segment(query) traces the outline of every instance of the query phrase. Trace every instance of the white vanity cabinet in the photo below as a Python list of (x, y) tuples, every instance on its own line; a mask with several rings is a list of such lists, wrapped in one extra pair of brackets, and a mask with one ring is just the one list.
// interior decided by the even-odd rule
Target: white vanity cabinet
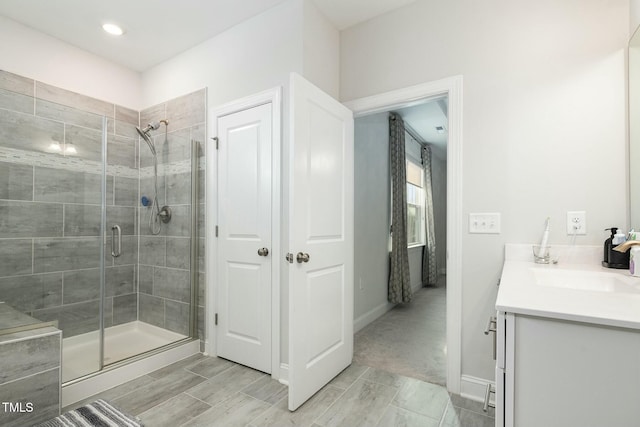
[(625, 427), (640, 426), (640, 330), (535, 315), (498, 311), (497, 325), (496, 406), (496, 427)]

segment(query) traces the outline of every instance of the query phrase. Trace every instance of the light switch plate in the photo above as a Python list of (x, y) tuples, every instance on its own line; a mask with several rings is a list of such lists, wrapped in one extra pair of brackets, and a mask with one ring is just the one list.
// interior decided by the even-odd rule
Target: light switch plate
[(469, 233), (478, 234), (500, 234), (501, 226), (501, 213), (469, 213)]

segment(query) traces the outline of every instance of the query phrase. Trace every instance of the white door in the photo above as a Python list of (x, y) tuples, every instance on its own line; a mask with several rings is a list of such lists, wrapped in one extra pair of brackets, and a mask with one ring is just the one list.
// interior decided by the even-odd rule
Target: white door
[(273, 255), (271, 251), (271, 202), (272, 104), (266, 104), (218, 118), (218, 247), (217, 274), (218, 284), (216, 341), (218, 356), (228, 359), (267, 373), (271, 373), (271, 272)]
[(289, 310), (289, 410), (297, 408), (351, 363), (353, 354), (353, 163), (353, 116), (351, 111), (298, 75), (291, 74), (291, 133), (289, 181), (289, 251), (292, 255), (292, 263), (288, 264)]

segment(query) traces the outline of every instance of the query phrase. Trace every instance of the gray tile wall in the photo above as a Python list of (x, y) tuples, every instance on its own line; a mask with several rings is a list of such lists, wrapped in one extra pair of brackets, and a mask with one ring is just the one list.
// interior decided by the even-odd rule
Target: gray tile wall
[[(191, 147), (193, 143), (204, 145), (206, 133), (206, 90), (201, 90), (140, 111), (141, 125), (166, 119), (170, 122), (167, 128), (163, 125), (152, 134), (158, 155), (158, 197), (160, 206), (169, 205), (172, 211), (172, 220), (167, 224), (163, 224), (159, 235), (152, 235), (148, 227), (149, 208), (139, 207), (140, 240), (139, 261), (139, 320), (186, 335), (189, 331), (190, 276), (191, 178)], [(153, 197), (153, 155), (143, 142), (140, 146), (140, 196)], [(200, 338), (204, 339), (202, 323), (204, 308), (204, 261), (199, 266), (198, 291), (198, 331)], [(204, 153), (199, 149), (199, 175), (200, 191), (198, 203), (200, 217), (204, 218)], [(199, 218), (200, 248), (204, 248), (204, 219)], [(199, 261), (204, 259), (202, 251), (198, 257)]]
[[(0, 70), (0, 299), (20, 310), (42, 320), (57, 320), (65, 338), (98, 329), (100, 277), (99, 273), (101, 241), (100, 237), (102, 153), (101, 147), (102, 115), (107, 117), (108, 144), (107, 191), (107, 224), (118, 223), (123, 231), (123, 258), (114, 261), (110, 255), (110, 240), (105, 246), (107, 300), (105, 304), (105, 318), (107, 327), (137, 319), (137, 241), (136, 216), (138, 177), (135, 128), (138, 124), (139, 112), (71, 92)], [(74, 155), (51, 151), (51, 143), (58, 143), (62, 150), (72, 144), (78, 152)]]
[[(65, 338), (98, 329), (101, 190), (101, 116), (107, 116), (107, 234), (104, 247), (106, 276), (105, 326), (138, 320), (188, 335), (190, 293), (191, 143), (199, 143), (199, 221), (198, 334), (204, 340), (204, 253), (206, 93), (205, 89), (174, 99), (139, 112), (91, 98), (0, 70), (0, 298), (16, 308), (43, 320), (57, 320)], [(145, 142), (139, 143), (135, 125), (169, 119), (166, 137), (164, 125), (152, 133), (158, 154), (158, 198), (161, 205), (170, 205), (173, 215), (171, 222), (163, 225), (160, 235), (152, 235), (148, 226), (149, 208), (141, 207), (140, 196), (153, 197), (153, 159)], [(122, 256), (111, 258), (111, 225), (117, 223), (122, 229)], [(71, 144), (79, 151), (74, 157), (52, 152), (49, 147), (55, 141), (63, 148)]]

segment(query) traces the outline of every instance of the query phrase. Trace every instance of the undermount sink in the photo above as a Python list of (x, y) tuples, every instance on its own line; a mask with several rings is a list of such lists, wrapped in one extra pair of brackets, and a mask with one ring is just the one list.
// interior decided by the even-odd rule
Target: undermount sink
[(535, 284), (539, 286), (560, 288), (578, 290), (611, 293), (627, 293), (640, 294), (640, 281), (630, 277), (625, 277), (619, 274), (595, 271), (563, 270), (559, 269), (540, 269), (534, 268), (531, 269), (535, 279)]

